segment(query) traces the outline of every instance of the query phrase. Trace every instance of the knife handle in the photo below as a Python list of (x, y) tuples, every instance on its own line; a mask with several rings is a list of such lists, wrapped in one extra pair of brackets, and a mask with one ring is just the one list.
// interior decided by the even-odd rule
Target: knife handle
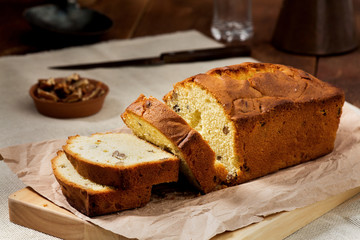
[(250, 56), (251, 52), (250, 48), (247, 46), (237, 46), (233, 47), (227, 47), (215, 48), (195, 50), (183, 51), (164, 53), (160, 55), (160, 59), (165, 63), (191, 62), (198, 61), (202, 61), (213, 60), (217, 59), (235, 57), (246, 56)]

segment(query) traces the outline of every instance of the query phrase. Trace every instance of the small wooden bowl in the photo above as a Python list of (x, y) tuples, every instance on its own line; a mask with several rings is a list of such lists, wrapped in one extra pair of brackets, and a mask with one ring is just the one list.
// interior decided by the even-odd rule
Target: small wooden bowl
[[(56, 102), (44, 99), (38, 98), (35, 93), (35, 92), (39, 84), (34, 84), (29, 91), (30, 95), (32, 98), (36, 107), (37, 111), (43, 115), (55, 118), (79, 118), (89, 116), (95, 114), (100, 111), (103, 105), (105, 98), (110, 90), (107, 85), (101, 82), (101, 87), (105, 90), (104, 94), (96, 98), (91, 99), (84, 101), (69, 103), (60, 102)], [(88, 79), (92, 83), (98, 83), (99, 81)]]

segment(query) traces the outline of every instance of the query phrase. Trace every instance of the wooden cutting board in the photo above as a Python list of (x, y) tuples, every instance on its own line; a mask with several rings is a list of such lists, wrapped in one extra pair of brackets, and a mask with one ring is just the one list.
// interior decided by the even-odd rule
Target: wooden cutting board
[[(118, 235), (79, 218), (70, 212), (64, 209), (59, 207), (41, 196), (29, 188), (24, 188), (10, 195), (8, 199), (10, 221), (17, 224), (43, 232), (56, 237), (67, 239), (128, 239)], [(232, 232), (226, 232), (218, 235), (213, 238), (217, 240), (230, 239), (249, 239), (253, 240), (260, 239), (282, 239), (286, 237), (337, 206), (353, 196), (360, 192), (360, 187), (358, 187), (327, 199), (313, 204), (306, 207), (287, 212), (283, 212), (266, 217), (263, 221)]]

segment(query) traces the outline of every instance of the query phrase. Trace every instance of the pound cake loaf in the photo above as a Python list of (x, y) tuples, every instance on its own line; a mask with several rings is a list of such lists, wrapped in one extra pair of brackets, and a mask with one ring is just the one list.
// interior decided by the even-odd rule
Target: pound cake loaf
[(90, 217), (111, 213), (123, 210), (141, 207), (150, 201), (151, 193), (151, 186), (141, 187), (123, 190), (108, 186), (97, 184), (81, 176), (66, 157), (63, 151), (58, 151), (57, 156), (51, 160), (54, 175), (61, 187), (61, 189), (69, 204), (82, 213)]
[(174, 182), (178, 181), (179, 163), (179, 159), (173, 155), (133, 135), (125, 133), (99, 133), (89, 136), (81, 136), (77, 135), (68, 138), (67, 144), (62, 147), (71, 163), (80, 174), (86, 178), (92, 181), (100, 184), (112, 186), (123, 189), (127, 189), (137, 187), (146, 187), (161, 183)]
[(200, 134), (189, 126), (183, 119), (162, 102), (152, 97), (147, 98), (143, 95), (140, 95), (139, 98), (130, 105), (121, 116), (126, 125), (132, 130), (135, 135), (152, 143), (172, 153), (181, 159), (180, 170), (194, 186), (206, 193), (215, 189), (219, 181), (216, 170), (214, 153), (206, 141), (204, 141)]
[(328, 84), (301, 70), (281, 65), (262, 63), (244, 63), (237, 65), (213, 69), (204, 74), (198, 74), (174, 85), (174, 89), (163, 97), (168, 106), (188, 122), (191, 127), (198, 131), (209, 144), (216, 154), (216, 161), (224, 166), (225, 170), (221, 175), (221, 180), (229, 185), (238, 184), (276, 171), (280, 169), (311, 160), (326, 154), (332, 152), (344, 101), (344, 93), (339, 89)]

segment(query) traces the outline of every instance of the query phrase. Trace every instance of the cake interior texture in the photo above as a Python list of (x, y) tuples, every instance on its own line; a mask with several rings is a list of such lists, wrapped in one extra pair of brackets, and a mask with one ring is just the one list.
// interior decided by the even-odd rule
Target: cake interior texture
[(271, 172), (319, 157), (332, 151), (344, 101), (344, 95), (342, 91), (300, 70), (282, 65), (255, 63), (245, 63), (227, 67), (213, 69), (204, 74), (198, 74), (174, 85), (174, 89), (163, 97), (166, 104), (187, 121), (189, 125), (199, 132), (215, 152), (217, 163), (225, 165), (226, 170), (221, 179), (229, 184), (236, 184), (265, 175)]
[(154, 126), (143, 118), (137, 115), (130, 112), (127, 112), (123, 119), (128, 127), (132, 130), (134, 134), (140, 138), (145, 140), (167, 151), (172, 153), (180, 159), (180, 170), (188, 179), (192, 184), (198, 188), (200, 188), (192, 172), (189, 168), (186, 162), (182, 153), (176, 145), (170, 140), (159, 130)]
[(174, 100), (170, 102), (170, 105), (173, 109), (176, 112), (187, 121), (190, 126), (200, 133), (216, 153), (216, 160), (224, 164), (228, 171), (232, 171), (234, 167), (238, 167), (238, 160), (236, 156), (232, 154), (234, 150), (234, 143), (235, 127), (232, 121), (229, 120), (226, 116), (223, 108), (211, 94), (194, 83), (189, 82), (185, 84), (183, 88), (179, 91), (175, 91), (173, 95)]
[(142, 163), (158, 161), (161, 159), (172, 158), (174, 156), (142, 140), (131, 134), (108, 133), (106, 134), (96, 134), (89, 136), (78, 136), (72, 140), (68, 147), (71, 151), (75, 152), (85, 159), (92, 162), (105, 164), (111, 166), (116, 165), (120, 165), (125, 167)]
[(179, 163), (179, 159), (170, 153), (131, 134), (125, 133), (97, 133), (90, 136), (81, 136), (79, 135), (68, 137), (67, 144), (62, 147), (70, 161), (78, 172), (85, 177), (95, 182), (124, 189), (144, 186), (150, 186), (161, 183), (177, 181), (178, 177)]
[(217, 166), (215, 166), (215, 154), (209, 145), (196, 130), (195, 130), (182, 118), (163, 102), (151, 96), (148, 98), (141, 94), (125, 111), (121, 116), (126, 125), (132, 130), (134, 134), (158, 146), (163, 149), (172, 153), (180, 159), (180, 171), (189, 181), (195, 187), (199, 190), (205, 193), (215, 190), (218, 186), (219, 182), (217, 175)]

